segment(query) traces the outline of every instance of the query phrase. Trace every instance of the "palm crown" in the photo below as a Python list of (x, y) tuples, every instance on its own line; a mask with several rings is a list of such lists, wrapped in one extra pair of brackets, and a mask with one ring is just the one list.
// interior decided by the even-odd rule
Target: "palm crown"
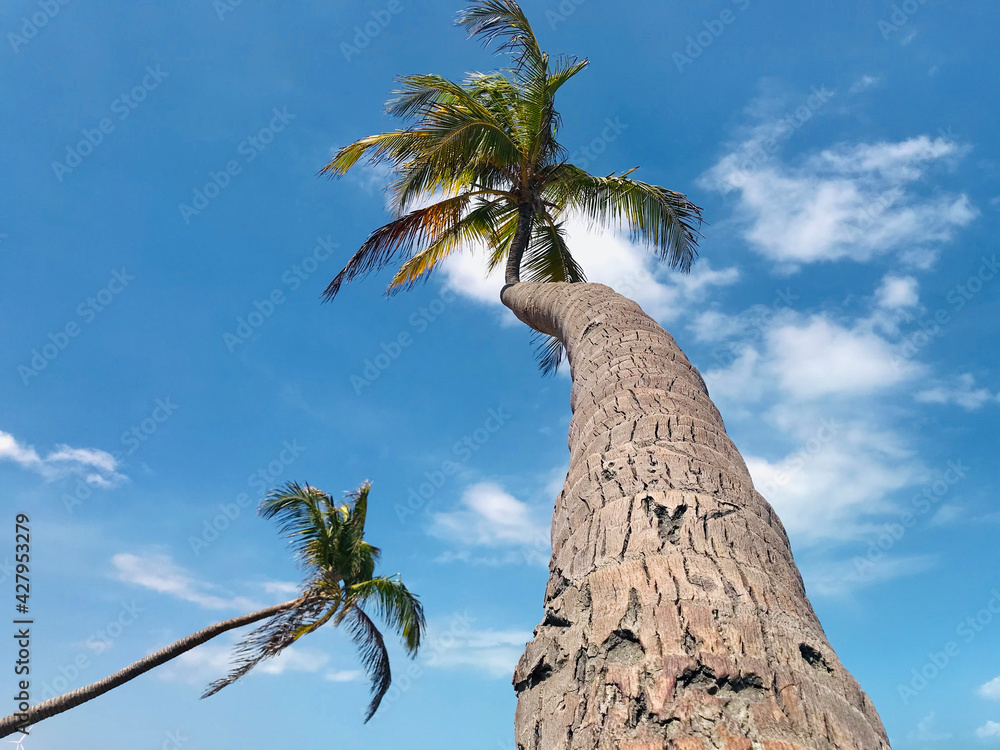
[(210, 685), (203, 697), (210, 696), (243, 676), (264, 659), (275, 656), (303, 636), (328, 623), (345, 624), (359, 649), (363, 664), (372, 681), (372, 698), (364, 721), (372, 717), (389, 687), (391, 678), (389, 658), (382, 635), (364, 607), (372, 608), (402, 639), (405, 650), (412, 656), (417, 653), (425, 625), (422, 605), (397, 577), (374, 576), (380, 550), (363, 540), (370, 484), (366, 482), (358, 490), (347, 495), (348, 502), (336, 503), (331, 496), (314, 487), (292, 483), (271, 492), (261, 504), (260, 513), (265, 518), (278, 520), (307, 575), (301, 596), (294, 607), (273, 616), (253, 631), (236, 648), (236, 661), (230, 674)]
[(700, 209), (680, 193), (629, 178), (632, 170), (622, 175), (595, 176), (567, 162), (567, 151), (556, 139), (561, 119), (553, 104), (558, 89), (588, 65), (588, 61), (566, 56), (553, 61), (539, 46), (525, 14), (514, 0), (477, 0), (459, 15), (458, 23), (511, 57), (511, 67), (494, 73), (470, 73), (461, 84), (437, 75), (401, 76), (401, 87), (387, 103), (387, 113), (410, 120), (409, 127), (370, 136), (342, 148), (320, 173), (340, 177), (364, 157), (372, 164), (387, 163), (395, 174), (389, 188), (395, 219), (373, 232), (324, 291), (324, 299), (333, 299), (344, 283), (401, 260), (388, 292), (409, 288), (455, 249), (479, 245), (488, 249), (490, 270), (504, 263), (506, 284), (519, 283), (523, 269), (527, 281), (584, 282), (584, 273), (566, 245), (566, 216), (574, 212), (599, 225), (626, 229), (671, 266), (687, 272), (696, 256)]

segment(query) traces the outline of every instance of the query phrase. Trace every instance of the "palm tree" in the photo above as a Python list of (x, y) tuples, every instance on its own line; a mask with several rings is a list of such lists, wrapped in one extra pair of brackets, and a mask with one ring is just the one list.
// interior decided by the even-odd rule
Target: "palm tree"
[(262, 502), (259, 511), (264, 518), (277, 519), (306, 575), (301, 595), (296, 599), (209, 626), (154, 653), (101, 680), (29, 708), (27, 712), (0, 718), (0, 737), (7, 736), (91, 700), (167, 662), (225, 632), (264, 620), (236, 646), (234, 666), (229, 674), (210, 685), (202, 696), (207, 698), (243, 676), (263, 660), (276, 656), (299, 639), (328, 623), (336, 626), (344, 624), (358, 647), (363, 665), (372, 681), (372, 698), (366, 713), (365, 723), (373, 716), (391, 683), (389, 656), (382, 636), (366, 609), (372, 610), (401, 637), (404, 648), (412, 658), (418, 651), (425, 625), (422, 605), (397, 577), (375, 576), (374, 571), (381, 551), (363, 539), (370, 485), (367, 481), (356, 491), (347, 494), (348, 502), (338, 504), (331, 496), (312, 486), (290, 483), (271, 492)]
[(684, 195), (622, 175), (594, 176), (566, 162), (556, 138), (559, 118), (554, 106), (555, 92), (588, 64), (573, 57), (552, 61), (540, 48), (528, 21), (514, 0), (478, 0), (460, 15), (458, 23), (511, 57), (511, 65), (498, 73), (470, 74), (462, 84), (433, 75), (405, 76), (387, 111), (413, 120), (406, 128), (365, 138), (340, 150), (322, 172), (341, 176), (362, 158), (391, 165), (396, 175), (389, 188), (398, 217), (372, 233), (325, 291), (330, 300), (346, 282), (398, 261), (389, 292), (409, 288), (457, 248), (485, 247), (490, 267), (507, 264), (501, 300), (528, 326), (566, 348), (573, 381), (569, 473), (555, 507), (545, 615), (514, 674), (518, 750), (622, 749), (888, 750), (886, 734), (871, 701), (836, 657), (808, 600), (782, 524), (754, 485), (699, 374), (670, 336), (634, 303), (602, 285), (586, 282), (565, 241), (565, 216), (576, 213), (604, 226), (622, 226), (669, 265), (686, 272), (695, 258), (700, 212)]

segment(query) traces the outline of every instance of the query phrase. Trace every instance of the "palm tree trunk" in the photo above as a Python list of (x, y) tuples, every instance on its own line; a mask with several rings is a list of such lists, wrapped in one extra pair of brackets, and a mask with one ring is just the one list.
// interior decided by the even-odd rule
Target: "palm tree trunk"
[(10, 715), (0, 719), (0, 737), (23, 731), (34, 724), (87, 702), (165, 663), (227, 631), (259, 621), (299, 605), (303, 599), (298, 599), (214, 624), (182, 639), (156, 652), (101, 680), (30, 707), (27, 712)]
[(503, 288), (501, 299), (525, 324), (565, 342), (573, 378), (569, 473), (553, 512), (551, 573), (545, 596), (545, 615), (515, 672), (517, 748), (521, 750), (662, 750), (888, 750), (888, 741), (875, 707), (834, 653), (808, 600), (782, 524), (754, 484), (698, 374), (670, 336), (630, 300), (599, 284), (522, 283)]
[(534, 210), (531, 204), (526, 202), (519, 205), (518, 210), (518, 222), (508, 255), (505, 271), (505, 284), (517, 284), (520, 280), (520, 267), (524, 253), (529, 244), (534, 216)]

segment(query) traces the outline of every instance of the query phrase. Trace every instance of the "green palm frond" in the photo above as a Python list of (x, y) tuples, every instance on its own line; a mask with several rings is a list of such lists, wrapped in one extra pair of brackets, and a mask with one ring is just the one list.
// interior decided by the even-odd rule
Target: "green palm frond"
[(688, 272), (697, 255), (698, 228), (702, 223), (700, 208), (679, 193), (623, 176), (595, 177), (568, 163), (555, 171), (553, 180), (545, 187), (545, 193), (555, 204), (579, 211), (595, 224), (628, 230), (632, 239), (651, 245), (660, 257), (671, 266)]
[(422, 606), (417, 596), (411, 593), (398, 578), (377, 577), (350, 586), (346, 593), (348, 600), (374, 604), (381, 619), (401, 636), (404, 645), (408, 653), (413, 656), (417, 653), (426, 625)]
[(372, 698), (363, 721), (368, 722), (377, 710), (391, 683), (391, 671), (389, 658), (382, 635), (367, 614), (358, 607), (354, 606), (346, 610), (343, 620), (353, 641), (358, 648), (361, 662), (372, 683), (371, 693)]
[(393, 261), (400, 252), (411, 253), (414, 248), (420, 249), (432, 243), (443, 232), (459, 223), (472, 196), (468, 194), (462, 194), (416, 210), (374, 231), (339, 274), (331, 282), (322, 295), (329, 300), (336, 296), (343, 284), (356, 278), (381, 269)]
[(330, 528), (326, 521), (325, 511), (330, 503), (330, 497), (316, 488), (294, 482), (289, 482), (283, 486), (270, 492), (261, 503), (258, 512), (264, 519), (275, 519), (279, 522), (280, 530), (288, 539), (300, 563), (309, 568), (323, 568), (332, 557), (333, 549)]
[(327, 621), (331, 613), (329, 601), (313, 592), (308, 592), (297, 607), (275, 615), (253, 630), (239, 642), (234, 651), (234, 663), (229, 673), (224, 677), (210, 684), (201, 697), (206, 698), (218, 692), (247, 674), (262, 661), (278, 655), (306, 632), (311, 632), (315, 623)]
[[(459, 83), (437, 75), (403, 75), (387, 106), (387, 113), (408, 120), (408, 128), (367, 137), (341, 149), (322, 172), (337, 177), (363, 159), (392, 166), (389, 193), (395, 220), (374, 231), (325, 290), (323, 298), (331, 301), (345, 283), (398, 262), (388, 293), (412, 288), (420, 279), (426, 279), (442, 260), (461, 248), (485, 246), (489, 271), (504, 265), (506, 284), (519, 283), (523, 271), (526, 281), (585, 281), (583, 270), (573, 258), (563, 232), (567, 216), (577, 214), (596, 225), (623, 230), (671, 267), (687, 273), (696, 259), (702, 210), (680, 193), (620, 175), (594, 176), (567, 162), (568, 150), (558, 139), (562, 122), (554, 101), (559, 90), (589, 66), (588, 60), (570, 56), (549, 57), (542, 49), (526, 15), (515, 0), (473, 0), (456, 20), (469, 34), (510, 58), (510, 65), (498, 71), (469, 74)], [(544, 340), (538, 356), (544, 370), (556, 367), (564, 355), (561, 347)], [(433, 206), (410, 210), (433, 199)]]
[(402, 265), (390, 284), (388, 292), (392, 294), (412, 288), (418, 281), (427, 280), (437, 264), (455, 250), (481, 245), (487, 248), (495, 247), (506, 226), (516, 223), (516, 211), (507, 201), (482, 201), (453, 227), (445, 231), (433, 242)]
[(586, 281), (585, 274), (570, 252), (565, 239), (565, 226), (563, 222), (556, 222), (546, 215), (534, 228), (532, 239), (523, 261), (523, 267), (527, 274), (527, 280), (534, 282), (565, 282), (574, 283)]
[(498, 42), (497, 51), (510, 53), (517, 73), (525, 79), (543, 77), (547, 69), (548, 57), (540, 48), (534, 33), (527, 18), (515, 0), (475, 0), (469, 7), (459, 13), (457, 22), (466, 28), (470, 36), (479, 36), (487, 46)]

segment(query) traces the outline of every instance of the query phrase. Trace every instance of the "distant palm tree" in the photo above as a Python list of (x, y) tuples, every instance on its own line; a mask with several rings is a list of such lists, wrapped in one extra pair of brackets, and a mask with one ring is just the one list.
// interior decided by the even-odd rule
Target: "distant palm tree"
[(391, 683), (390, 661), (382, 635), (365, 609), (370, 606), (401, 638), (408, 655), (416, 656), (425, 626), (423, 610), (418, 598), (397, 578), (373, 575), (381, 551), (364, 540), (364, 534), (370, 485), (367, 481), (356, 491), (347, 494), (348, 502), (336, 503), (331, 496), (314, 487), (292, 483), (271, 492), (259, 506), (263, 518), (278, 520), (307, 576), (298, 599), (215, 624), (178, 641), (97, 682), (33, 706), (23, 714), (14, 714), (0, 719), (0, 737), (7, 736), (95, 698), (229, 630), (263, 620), (267, 621), (248, 634), (236, 648), (236, 661), (230, 674), (210, 685), (202, 697), (209, 697), (249, 672), (257, 663), (275, 656), (303, 636), (328, 623), (345, 625), (358, 647), (364, 667), (372, 681), (372, 699), (365, 715), (366, 722), (373, 716)]
[[(556, 140), (561, 118), (553, 105), (557, 91), (590, 63), (570, 56), (553, 61), (540, 49), (526, 17), (513, 0), (481, 0), (459, 15), (459, 23), (488, 43), (501, 39), (500, 49), (512, 53), (511, 71), (469, 74), (462, 84), (437, 75), (412, 75), (400, 77), (401, 87), (387, 104), (387, 113), (412, 120), (410, 127), (366, 137), (341, 149), (320, 173), (340, 177), (365, 156), (370, 164), (389, 163), (396, 174), (389, 191), (397, 218), (373, 232), (324, 291), (325, 299), (333, 299), (344, 283), (401, 260), (388, 292), (411, 287), (453, 251), (478, 244), (488, 249), (490, 270), (504, 263), (506, 284), (518, 283), (524, 270), (528, 281), (584, 282), (585, 275), (566, 243), (566, 215), (577, 212), (596, 224), (627, 228), (671, 266), (687, 272), (695, 258), (700, 209), (680, 193), (627, 177), (634, 169), (622, 175), (594, 176), (567, 161), (567, 149)], [(554, 339), (542, 353), (542, 369), (555, 369), (563, 352)], [(432, 204), (414, 208), (414, 203), (433, 200)]]
[[(588, 63), (571, 58), (553, 61), (541, 50), (526, 18), (514, 0), (477, 0), (458, 19), (467, 29), (511, 55), (509, 70), (470, 74), (461, 85), (433, 75), (406, 76), (387, 111), (414, 120), (406, 129), (370, 136), (340, 150), (322, 172), (341, 176), (362, 158), (389, 164), (396, 173), (390, 191), (398, 218), (374, 231), (325, 290), (329, 300), (345, 282), (400, 261), (389, 292), (410, 287), (453, 250), (486, 246), (490, 268), (507, 265), (501, 301), (540, 335), (551, 337), (542, 354), (543, 368), (557, 365), (565, 345), (573, 380), (569, 470), (553, 516), (550, 572), (543, 617), (514, 674), (516, 745), (525, 750), (593, 750), (597, 748), (767, 748), (777, 750), (888, 750), (888, 740), (875, 707), (834, 653), (809, 602), (782, 524), (752, 479), (699, 375), (671, 336), (634, 303), (604, 285), (587, 283), (565, 240), (565, 215), (578, 213), (598, 224), (624, 227), (669, 265), (687, 271), (695, 257), (701, 211), (681, 194), (622, 175), (594, 176), (566, 162), (557, 134), (556, 92)], [(643, 77), (643, 92), (655, 97), (657, 73), (645, 60), (633, 60), (628, 69)]]

